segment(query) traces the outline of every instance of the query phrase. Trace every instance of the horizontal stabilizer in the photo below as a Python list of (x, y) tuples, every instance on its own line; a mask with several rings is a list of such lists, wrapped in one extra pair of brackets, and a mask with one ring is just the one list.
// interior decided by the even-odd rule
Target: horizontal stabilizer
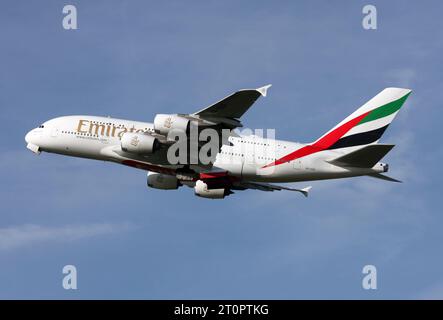
[(388, 181), (401, 183), (402, 181), (395, 179), (385, 175), (378, 173), (374, 173), (376, 174), (372, 174), (368, 175), (368, 176), (384, 180)]
[(345, 167), (371, 168), (381, 160), (395, 145), (383, 144), (372, 144), (374, 145), (369, 145), (357, 150), (344, 155), (332, 160), (328, 161), (329, 163), (340, 166)]

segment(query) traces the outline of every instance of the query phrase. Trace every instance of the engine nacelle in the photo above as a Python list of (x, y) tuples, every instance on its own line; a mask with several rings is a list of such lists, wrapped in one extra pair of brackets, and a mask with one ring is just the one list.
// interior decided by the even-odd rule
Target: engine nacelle
[(180, 182), (179, 181), (175, 176), (169, 175), (153, 172), (148, 172), (147, 179), (147, 183), (148, 187), (165, 190), (171, 190), (176, 189), (180, 186)]
[(206, 183), (201, 180), (197, 180), (195, 185), (194, 190), (195, 195), (200, 197), (214, 199), (222, 199), (226, 196), (232, 193), (229, 189), (225, 188), (217, 189), (208, 189), (208, 187)]
[(135, 133), (127, 132), (122, 135), (121, 140), (121, 147), (123, 151), (132, 153), (140, 155), (149, 155), (153, 153), (160, 148), (160, 143), (157, 138), (156, 138), (151, 135), (143, 133)]
[(163, 135), (167, 135), (171, 130), (178, 130), (188, 132), (190, 124), (190, 120), (178, 115), (162, 114), (157, 114), (154, 119), (154, 130), (158, 133)]

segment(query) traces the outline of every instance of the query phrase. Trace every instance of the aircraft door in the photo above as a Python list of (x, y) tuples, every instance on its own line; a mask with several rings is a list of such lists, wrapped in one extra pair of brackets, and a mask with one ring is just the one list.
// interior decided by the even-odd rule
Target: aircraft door
[(253, 152), (249, 152), (247, 150), (244, 154), (243, 160), (242, 173), (242, 177), (252, 177), (256, 175), (257, 173), (257, 165), (255, 160), (255, 156)]
[(56, 138), (58, 135), (58, 131), (59, 131), (57, 127), (53, 127), (51, 130), (51, 136), (52, 138)]
[(293, 161), (292, 162), (293, 169), (297, 170), (301, 170), (302, 168), (302, 164), (300, 159), (297, 159)]

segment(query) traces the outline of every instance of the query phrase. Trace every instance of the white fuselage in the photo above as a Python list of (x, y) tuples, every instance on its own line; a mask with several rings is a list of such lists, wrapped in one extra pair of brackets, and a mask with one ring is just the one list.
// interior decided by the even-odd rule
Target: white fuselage
[[(25, 137), (29, 148), (35, 152), (42, 151), (77, 157), (87, 158), (115, 162), (155, 172), (174, 174), (175, 170), (184, 166), (181, 165), (170, 165), (166, 157), (166, 151), (158, 152), (145, 156), (140, 156), (125, 152), (121, 148), (121, 136), (126, 132), (139, 132), (154, 133), (154, 128), (152, 123), (93, 116), (66, 116), (49, 120), (39, 127), (32, 130)], [(230, 145), (223, 145), (216, 157), (214, 164), (210, 167), (212, 171), (227, 171), (230, 175), (245, 181), (274, 182), (289, 182), (349, 177), (369, 174), (377, 172), (383, 172), (383, 165), (379, 164), (370, 169), (362, 168), (344, 168), (328, 163), (327, 161), (343, 154), (343, 151), (327, 150), (308, 155), (304, 157), (277, 165), (264, 168), (264, 166), (304, 146), (304, 144), (264, 138), (256, 136), (245, 136), (233, 135), (229, 137)], [(197, 172), (202, 170), (203, 166), (190, 166)]]

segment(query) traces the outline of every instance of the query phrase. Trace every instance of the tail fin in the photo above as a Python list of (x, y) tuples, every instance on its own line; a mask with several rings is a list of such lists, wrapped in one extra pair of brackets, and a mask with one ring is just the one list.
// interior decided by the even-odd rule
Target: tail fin
[(334, 149), (365, 145), (378, 142), (382, 135), (393, 120), (401, 107), (411, 92), (409, 89), (397, 88), (386, 88), (377, 95), (362, 106), (313, 143), (314, 146), (318, 146), (322, 149)]

